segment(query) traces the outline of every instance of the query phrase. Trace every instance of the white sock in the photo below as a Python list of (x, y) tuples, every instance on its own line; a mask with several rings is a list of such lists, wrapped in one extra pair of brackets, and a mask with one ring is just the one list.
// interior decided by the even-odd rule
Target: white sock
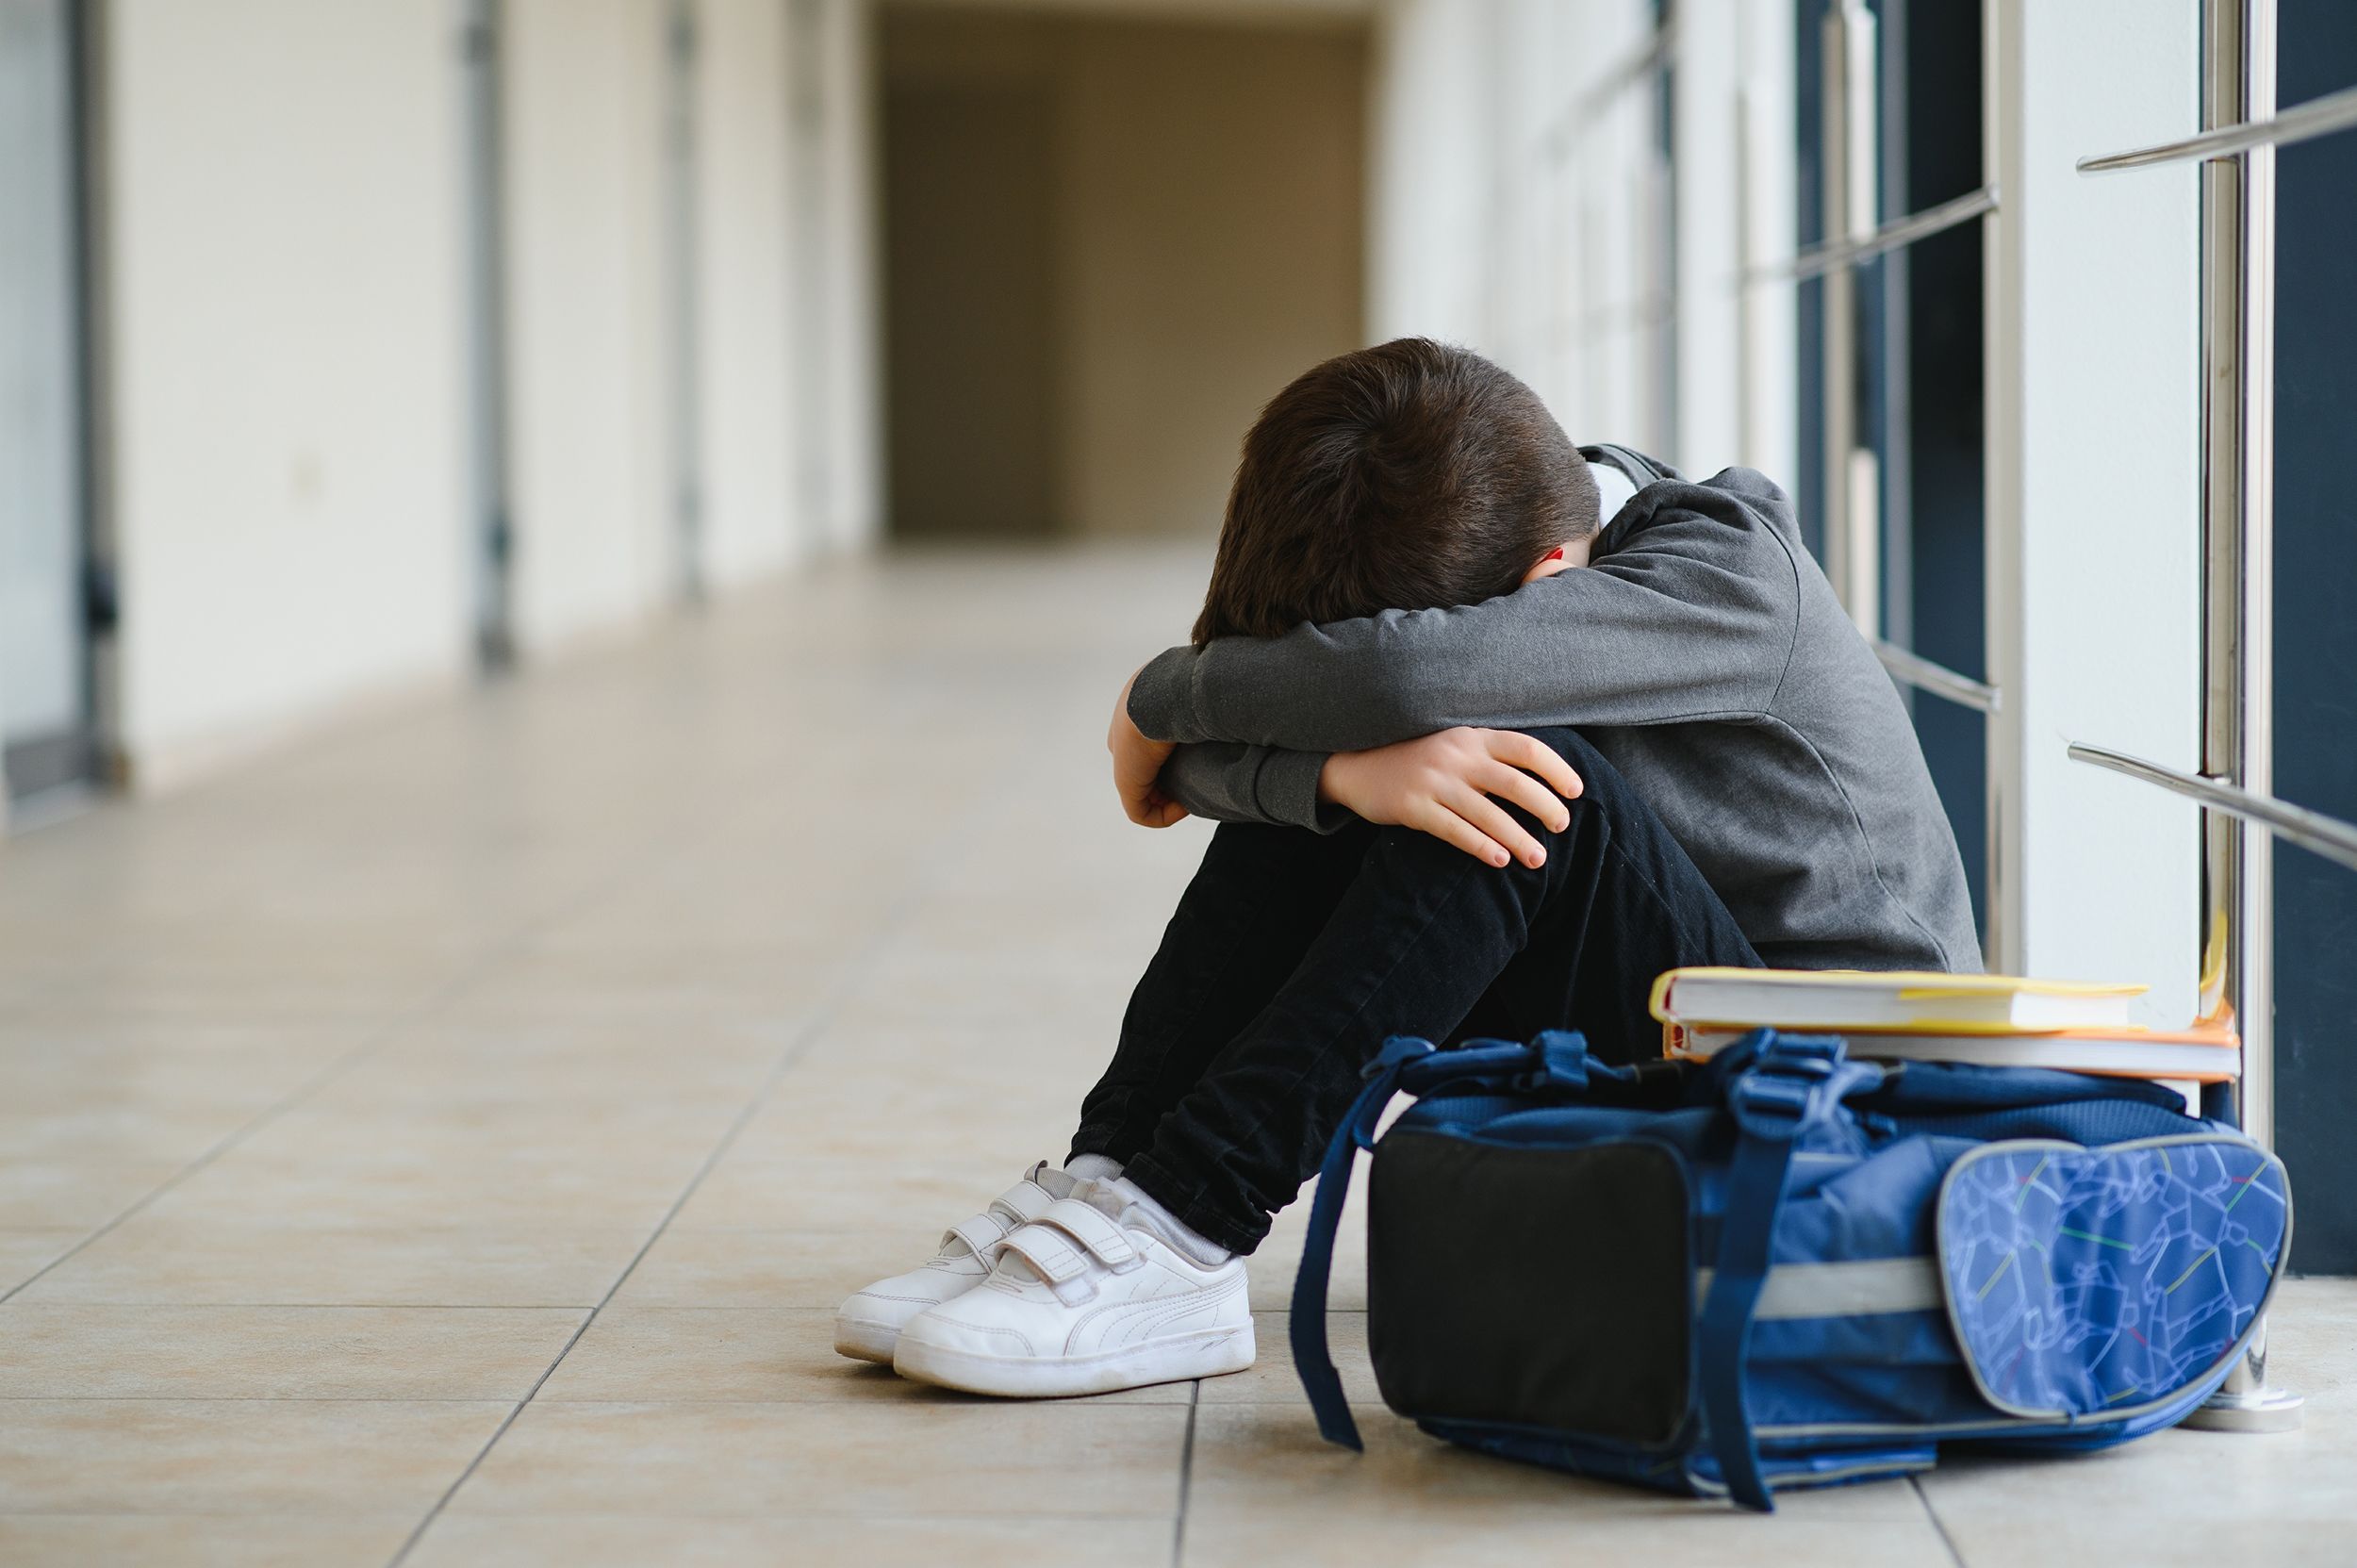
[(1120, 1178), (1123, 1168), (1122, 1164), (1101, 1154), (1084, 1153), (1071, 1157), (1063, 1167), (1065, 1173), (1080, 1180), (1109, 1182)]
[(1149, 1227), (1178, 1251), (1206, 1267), (1215, 1267), (1229, 1261), (1233, 1254), (1185, 1224), (1151, 1196), (1126, 1178), (1116, 1178), (1101, 1184), (1103, 1189), (1116, 1195), (1127, 1208), (1137, 1210)]

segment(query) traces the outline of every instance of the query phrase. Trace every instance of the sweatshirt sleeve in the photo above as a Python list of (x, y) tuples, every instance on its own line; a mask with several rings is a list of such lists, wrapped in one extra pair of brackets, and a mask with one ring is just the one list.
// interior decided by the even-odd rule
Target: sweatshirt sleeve
[(1351, 818), (1343, 808), (1319, 801), (1316, 789), (1327, 755), (1228, 742), (1180, 744), (1165, 764), (1160, 780), (1163, 789), (1194, 815), (1219, 821), (1301, 827), (1330, 834)]
[(1591, 566), (1560, 572), (1479, 604), (1384, 613), (1350, 621), (1301, 626), (1275, 639), (1229, 638), (1165, 652), (1142, 669), (1131, 689), (1130, 715), (1146, 736), (1183, 743), (1224, 741), (1322, 752), (1367, 749), (1457, 726), (1642, 725), (1761, 714), (1770, 706), (1788, 663), (1797, 630), (1804, 563), (1790, 542), (1791, 503), (1771, 481), (1739, 468), (1701, 484), (1659, 482), (1640, 494), (1644, 511), (1617, 520), (1621, 540)]

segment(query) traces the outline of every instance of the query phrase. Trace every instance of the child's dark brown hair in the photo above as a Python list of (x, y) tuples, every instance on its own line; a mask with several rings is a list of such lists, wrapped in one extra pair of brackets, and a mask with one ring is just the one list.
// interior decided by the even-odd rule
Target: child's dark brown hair
[(1410, 609), (1475, 602), (1510, 591), (1549, 550), (1596, 531), (1599, 494), (1585, 461), (1534, 392), (1510, 373), (1469, 351), (1421, 338), (1403, 338), (1327, 360), (1297, 378), (1268, 404), (1245, 437), (1203, 610), (1193, 631), (1196, 645), (1226, 635), (1276, 636), (1302, 622), (1353, 619), (1389, 608)]

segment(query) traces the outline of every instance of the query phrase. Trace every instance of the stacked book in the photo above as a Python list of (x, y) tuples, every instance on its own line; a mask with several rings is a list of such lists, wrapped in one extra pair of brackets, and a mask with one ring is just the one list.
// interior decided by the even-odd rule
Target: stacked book
[(1813, 971), (1689, 966), (1661, 974), (1652, 993), (1652, 1014), (1664, 1024), (1666, 1055), (1705, 1059), (1764, 1025), (1790, 1033), (1831, 1033), (1846, 1038), (1853, 1057), (1886, 1061), (1934, 1060), (2000, 1066), (2029, 1066), (2191, 1082), (2219, 1082), (2237, 1077), (2240, 1056), (2235, 1032), (2220, 1026), (2168, 1032), (2139, 1028), (2130, 1021), (2130, 1006), (2146, 986), (2038, 981), (2008, 976), (1908, 972)]

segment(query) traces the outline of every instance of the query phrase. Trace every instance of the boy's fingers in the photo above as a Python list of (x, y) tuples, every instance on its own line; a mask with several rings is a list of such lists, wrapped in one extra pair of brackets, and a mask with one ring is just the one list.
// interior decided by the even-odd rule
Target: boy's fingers
[(1493, 800), (1469, 784), (1462, 784), (1442, 803), (1493, 841), (1510, 850), (1514, 857), (1534, 867), (1544, 862), (1544, 849)]
[(1415, 814), (1416, 819), (1403, 824), (1434, 836), (1492, 866), (1504, 867), (1509, 857), (1507, 850), (1486, 836), (1461, 817), (1434, 801), (1426, 801)]
[(1497, 759), (1537, 774), (1565, 799), (1575, 799), (1583, 792), (1584, 784), (1576, 771), (1552, 748), (1533, 736), (1517, 732), (1492, 732), (1492, 755)]
[(1555, 832), (1562, 832), (1569, 825), (1569, 812), (1559, 796), (1530, 774), (1508, 764), (1492, 762), (1470, 782), (1487, 793), (1521, 807)]

